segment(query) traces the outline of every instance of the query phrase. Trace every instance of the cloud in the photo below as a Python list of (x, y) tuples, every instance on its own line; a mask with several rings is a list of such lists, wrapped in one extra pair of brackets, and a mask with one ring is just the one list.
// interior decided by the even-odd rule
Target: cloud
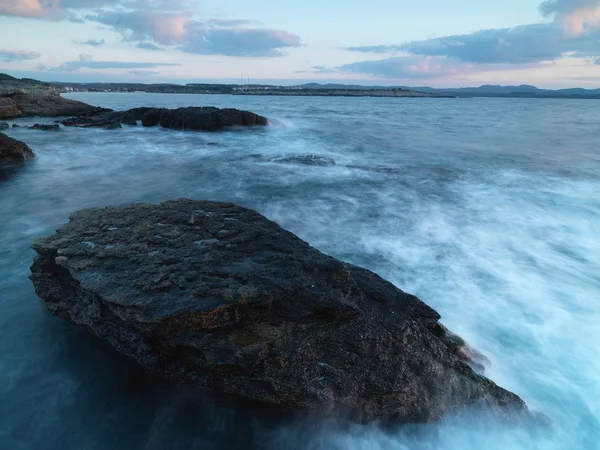
[(284, 48), (299, 47), (301, 43), (299, 36), (280, 30), (257, 28), (249, 28), (241, 26), (249, 21), (213, 21), (203, 22), (190, 18), (189, 14), (174, 12), (164, 12), (135, 10), (126, 12), (122, 11), (100, 11), (94, 14), (89, 14), (86, 18), (110, 27), (123, 35), (124, 39), (131, 41), (144, 41), (151, 40), (160, 44), (175, 46), (185, 52), (197, 54), (217, 54), (231, 56), (269, 57), (284, 55)]
[(163, 50), (162, 48), (157, 46), (150, 42), (138, 42), (140, 43), (136, 44), (136, 47), (141, 49), (156, 50)]
[(59, 0), (3, 0), (0, 3), (0, 15), (17, 16), (29, 18), (48, 18), (55, 17), (60, 15)]
[(129, 73), (136, 76), (143, 77), (147, 77), (157, 75), (159, 74), (159, 72), (147, 70), (129, 70), (128, 73)]
[(180, 47), (181, 51), (197, 54), (209, 54), (214, 55), (218, 54), (230, 56), (249, 57), (276, 57), (285, 55), (284, 48), (297, 47), (301, 46), (300, 37), (280, 30), (245, 28), (207, 28), (201, 25), (193, 27), (185, 44)]
[(383, 53), (400, 51), (415, 55), (438, 57), (442, 56), (456, 59), (462, 62), (480, 64), (528, 64), (556, 60), (571, 53), (575, 56), (600, 56), (600, 32), (590, 33), (577, 36), (567, 35), (559, 28), (551, 23), (518, 26), (504, 29), (490, 29), (463, 35), (455, 35), (418, 41), (414, 41), (399, 45), (383, 46), (353, 47), (348, 49), (353, 51)]
[(473, 33), (421, 40), (394, 45), (379, 45), (348, 47), (350, 51), (382, 54), (399, 52), (426, 57), (444, 57), (465, 63), (486, 65), (493, 64), (530, 65), (557, 60), (566, 56), (583, 57), (600, 57), (600, 0), (546, 0), (540, 6), (540, 11), (546, 17), (554, 17), (554, 22), (523, 25), (510, 28), (481, 30)]
[(41, 53), (36, 52), (32, 51), (12, 51), (0, 50), (0, 62), (17, 62), (36, 59), (40, 57)]
[(438, 56), (447, 56), (462, 61), (482, 64), (499, 63), (520, 64), (545, 61), (556, 59), (569, 51), (578, 51), (576, 43), (566, 38), (562, 32), (551, 24), (533, 24), (504, 29), (489, 29), (465, 35), (457, 35), (412, 42), (398, 46), (401, 50), (415, 55)]
[(372, 46), (357, 46), (344, 48), (347, 50), (356, 52), (377, 53), (388, 53), (397, 51), (401, 51), (401, 46), (393, 45), (376, 45)]
[(69, 72), (77, 71), (82, 68), (85, 68), (101, 70), (108, 69), (146, 69), (170, 66), (180, 66), (180, 64), (174, 63), (142, 62), (110, 61), (94, 61), (92, 55), (83, 54), (79, 54), (79, 60), (75, 61), (66, 62), (59, 65), (50, 67), (43, 65), (38, 65), (38, 70), (43, 70)]
[(100, 11), (94, 14), (90, 14), (86, 16), (87, 20), (94, 21), (112, 28), (123, 35), (126, 40), (145, 40), (150, 38), (159, 43), (166, 45), (181, 43), (188, 33), (188, 27), (196, 22), (187, 15), (180, 13), (160, 13), (153, 11), (144, 11), (138, 10), (126, 12), (125, 11)]
[(65, 18), (73, 22), (80, 23), (84, 22), (79, 17), (70, 13), (76, 10), (95, 10), (99, 8), (110, 7), (163, 11), (171, 11), (175, 10), (180, 11), (192, 7), (198, 0), (179, 0), (175, 2), (170, 0), (0, 0), (0, 15), (16, 16), (28, 18), (51, 20), (60, 20)]
[(600, 0), (546, 0), (540, 6), (540, 11), (546, 17), (554, 17), (557, 24), (568, 34), (574, 36), (579, 36), (600, 28)]
[[(66, 14), (65, 10), (72, 9), (87, 9), (121, 4), (121, 0), (0, 0), (0, 15), (16, 16), (30, 18), (53, 20), (58, 20), (64, 18)], [(127, 5), (127, 0), (122, 2)]]
[(104, 39), (90, 39), (86, 41), (74, 41), (75, 43), (83, 45), (87, 45), (96, 47), (105, 45), (106, 43)]
[(400, 79), (425, 79), (438, 78), (457, 75), (468, 72), (472, 67), (457, 60), (443, 57), (426, 57), (406, 56), (404, 57), (394, 57), (381, 60), (369, 61), (364, 61), (348, 64), (338, 67), (339, 70), (344, 72), (373, 75), (377, 77)]

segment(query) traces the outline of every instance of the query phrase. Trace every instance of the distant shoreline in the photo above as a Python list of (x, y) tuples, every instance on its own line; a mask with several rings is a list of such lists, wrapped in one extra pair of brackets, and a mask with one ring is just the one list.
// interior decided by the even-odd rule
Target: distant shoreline
[(494, 98), (527, 99), (531, 98), (546, 99), (569, 99), (600, 100), (600, 90), (569, 89), (556, 91), (539, 89), (531, 92), (523, 91), (512, 91), (505, 89), (486, 90), (485, 87), (475, 88), (445, 89), (422, 88), (431, 91), (416, 90), (401, 88), (370, 88), (366, 87), (349, 89), (339, 88), (332, 88), (274, 87), (245, 89), (237, 85), (180, 85), (158, 84), (87, 83), (83, 84), (71, 83), (49, 83), (61, 93), (76, 93), (80, 92), (99, 93), (139, 93), (164, 94), (229, 95), (262, 96), (313, 97), (366, 97), (399, 98)]

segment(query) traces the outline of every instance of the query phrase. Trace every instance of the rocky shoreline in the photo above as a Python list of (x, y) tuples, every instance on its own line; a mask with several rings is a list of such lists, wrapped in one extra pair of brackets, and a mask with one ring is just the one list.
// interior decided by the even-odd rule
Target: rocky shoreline
[(38, 295), (45, 300), (50, 311), (109, 342), (117, 350), (133, 358), (147, 370), (160, 373), (176, 383), (273, 404), (286, 410), (328, 413), (342, 409), (361, 422), (383, 419), (399, 422), (420, 422), (437, 420), (449, 412), (473, 405), (486, 405), (503, 417), (528, 410), (522, 400), (473, 370), (475, 354), (439, 323), (440, 315), (417, 298), (402, 291), (370, 271), (337, 260), (322, 253), (254, 211), (231, 204), (176, 199), (159, 205), (147, 204), (90, 209), (77, 212), (55, 235), (39, 240), (34, 246), (37, 253), (30, 275)]
[[(12, 128), (26, 128), (31, 130), (56, 132), (62, 130), (60, 123), (66, 127), (114, 129), (122, 128), (122, 124), (136, 127), (138, 123), (145, 127), (159, 126), (171, 129), (191, 131), (216, 131), (227, 127), (242, 126), (264, 126), (268, 124), (267, 118), (251, 112), (230, 108), (202, 107), (192, 107), (172, 109), (148, 107), (119, 111), (94, 106), (61, 97), (59, 91), (49, 84), (29, 79), (20, 80), (0, 73), (0, 130), (6, 131), (12, 127), (4, 120), (12, 120), (27, 117), (71, 117), (57, 120), (53, 123), (36, 123), (28, 127), (13, 123)], [(36, 157), (34, 151), (22, 142), (0, 133), (0, 165), (19, 163)]]
[(24, 79), (20, 80), (0, 73), (0, 120), (37, 116), (42, 117), (77, 116), (90, 116), (111, 110), (93, 106), (77, 101), (63, 98), (58, 90), (49, 84), (40, 82), (36, 80)]

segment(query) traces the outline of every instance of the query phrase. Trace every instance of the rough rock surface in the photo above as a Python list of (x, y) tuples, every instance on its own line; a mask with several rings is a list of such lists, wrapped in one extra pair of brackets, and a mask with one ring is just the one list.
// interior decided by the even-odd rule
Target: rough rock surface
[(251, 112), (228, 108), (224, 109), (213, 107), (191, 107), (174, 109), (154, 108), (136, 108), (124, 111), (104, 113), (91, 117), (73, 117), (62, 122), (65, 126), (86, 127), (117, 128), (122, 124), (131, 125), (137, 125), (138, 120), (145, 128), (159, 125), (164, 128), (183, 130), (206, 131), (215, 131), (228, 126), (243, 126), (266, 125), (267, 119)]
[(162, 373), (175, 382), (274, 404), (293, 410), (311, 409), (325, 413), (337, 407), (356, 414), (356, 421), (384, 418), (402, 421), (430, 421), (460, 407), (483, 402), (501, 415), (513, 410), (527, 411), (521, 399), (471, 369), (460, 350), (460, 342), (438, 323), (439, 314), (412, 295), (406, 294), (374, 273), (327, 256), (254, 211), (231, 204), (176, 199), (159, 205), (147, 204), (80, 210), (53, 236), (40, 239), (34, 246), (37, 253), (30, 275), (37, 293), (53, 313), (70, 321), (111, 343), (117, 350), (132, 357), (148, 370)]
[(104, 112), (111, 111), (109, 109), (92, 106), (85, 103), (68, 99), (61, 97), (59, 91), (50, 84), (30, 79), (18, 79), (4, 75), (0, 77), (0, 118), (12, 118), (24, 116), (39, 116), (43, 117), (66, 116), (89, 116)]
[(35, 158), (35, 153), (31, 148), (24, 143), (8, 136), (6, 134), (0, 133), (0, 164), (9, 164), (16, 163)]
[(71, 116), (75, 115), (82, 116), (91, 116), (111, 110), (105, 108), (97, 107), (81, 102), (64, 98), (57, 94), (40, 95), (38, 96), (25, 93), (16, 95), (11, 97), (18, 106), (24, 116), (56, 117), (61, 116)]
[(0, 118), (4, 119), (8, 119), (20, 117), (22, 114), (17, 105), (11, 98), (0, 97)]

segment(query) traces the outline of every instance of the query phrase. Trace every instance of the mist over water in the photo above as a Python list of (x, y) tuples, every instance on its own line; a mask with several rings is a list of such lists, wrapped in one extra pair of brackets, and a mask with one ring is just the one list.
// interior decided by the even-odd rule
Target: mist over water
[[(16, 129), (7, 132), (35, 149), (39, 158), (22, 168), (0, 171), (0, 449), (213, 449), (226, 448), (395, 450), (472, 449), (600, 449), (600, 148), (598, 144), (600, 110), (594, 101), (517, 99), (407, 99), (210, 96), (81, 93), (69, 97), (120, 110), (140, 106), (213, 106), (246, 108), (273, 119), (271, 127), (201, 134), (130, 126), (116, 131), (71, 128), (55, 133)], [(486, 375), (552, 419), (552, 427), (500, 424), (480, 410), (465, 411), (440, 423), (389, 430), (347, 423), (343, 419), (275, 418), (250, 406), (225, 404), (205, 394), (174, 388), (144, 373), (116, 352), (48, 313), (27, 278), (34, 253), (29, 247), (38, 236), (52, 234), (77, 208), (145, 201), (157, 202), (176, 197), (231, 201), (257, 210), (327, 254), (370, 269), (437, 309), (446, 325), (491, 359)]]

